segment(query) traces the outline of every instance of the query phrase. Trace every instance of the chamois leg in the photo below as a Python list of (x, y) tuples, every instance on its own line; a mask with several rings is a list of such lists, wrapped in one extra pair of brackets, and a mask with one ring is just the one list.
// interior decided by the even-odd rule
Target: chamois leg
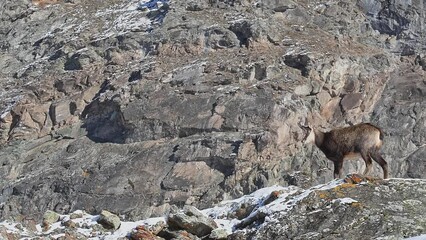
[(383, 158), (377, 149), (372, 155), (373, 160), (377, 162), (382, 168), (383, 169), (384, 179), (388, 178), (388, 167), (387, 163)]
[(336, 160), (338, 161), (333, 161), (334, 163), (334, 176), (335, 180), (337, 178), (341, 178), (342, 174), (343, 160)]
[(367, 175), (371, 173), (372, 167), (372, 160), (370, 156), (367, 152), (361, 152), (361, 156), (363, 159), (366, 165), (365, 171), (364, 171), (363, 175)]

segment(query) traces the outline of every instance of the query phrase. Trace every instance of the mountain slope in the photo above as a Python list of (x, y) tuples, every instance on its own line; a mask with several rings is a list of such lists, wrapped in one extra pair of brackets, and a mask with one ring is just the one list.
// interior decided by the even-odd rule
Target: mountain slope
[[(47, 209), (65, 214), (81, 208), (94, 215), (105, 209), (136, 219), (164, 215), (173, 205), (206, 208), (219, 201), (235, 198), (274, 184), (293, 185), (305, 188), (332, 180), (332, 164), (315, 147), (304, 142), (308, 134), (306, 126), (328, 129), (364, 122), (371, 122), (381, 127), (385, 133), (383, 155), (390, 165), (390, 177), (424, 178), (426, 92), (423, 27), (425, 22), (423, 3), (401, 1), (330, 1), (326, 3), (307, 1), (178, 1), (118, 1), (64, 0), (41, 4), (37, 1), (18, 0), (1, 2), (0, 29), (0, 132), (1, 137), (0, 164), (0, 219), (21, 219), (29, 215), (39, 220)], [(359, 161), (345, 161), (344, 173), (363, 171), (364, 163)], [(381, 169), (375, 163), (374, 176), (381, 176)]]

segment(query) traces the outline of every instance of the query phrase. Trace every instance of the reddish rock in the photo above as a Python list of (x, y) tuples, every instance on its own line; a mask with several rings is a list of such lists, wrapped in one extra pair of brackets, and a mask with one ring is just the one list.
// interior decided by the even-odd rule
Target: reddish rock
[(6, 227), (2, 226), (0, 226), (0, 239), (15, 240), (16, 240), (20, 239), (19, 234), (8, 232)]
[(130, 234), (130, 239), (133, 240), (155, 240), (159, 239), (158, 237), (148, 230), (143, 226), (137, 226), (135, 230)]
[(235, 211), (235, 216), (240, 220), (245, 218), (254, 210), (255, 206), (254, 204), (244, 203)]
[(345, 183), (356, 184), (358, 184), (364, 181), (365, 179), (366, 178), (358, 174), (351, 174), (347, 176), (344, 180)]
[(355, 174), (351, 174), (347, 175), (345, 179), (344, 180), (345, 183), (356, 184), (358, 184), (362, 182), (371, 182), (369, 183), (377, 182), (383, 179), (375, 177), (367, 176), (363, 176), (359, 174), (353, 173)]
[(167, 226), (165, 222), (164, 221), (160, 221), (158, 222), (154, 225), (153, 226), (149, 226), (148, 229), (149, 231), (156, 235), (163, 229)]
[(268, 196), (269, 197), (264, 200), (263, 205), (266, 205), (274, 201), (274, 200), (278, 199), (278, 198), (281, 193), (280, 191), (274, 191)]
[(71, 220), (70, 220), (63, 222), (63, 223), (62, 225), (68, 228), (76, 228), (77, 226), (75, 222)]

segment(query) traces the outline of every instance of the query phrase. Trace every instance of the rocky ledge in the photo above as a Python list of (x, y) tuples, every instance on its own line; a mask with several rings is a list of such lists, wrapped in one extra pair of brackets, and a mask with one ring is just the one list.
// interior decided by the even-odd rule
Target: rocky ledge
[(352, 174), (341, 180), (336, 180), (304, 190), (295, 186), (287, 187), (276, 186), (260, 189), (253, 193), (234, 200), (224, 201), (211, 208), (200, 211), (193, 207), (188, 206), (180, 210), (175, 208), (165, 217), (149, 219), (133, 222), (120, 221), (119, 217), (104, 210), (100, 215), (94, 216), (78, 210), (70, 215), (60, 215), (53, 212), (46, 212), (42, 225), (28, 219), (20, 223), (4, 222), (0, 224), (0, 236), (11, 240), (25, 237), (29, 239), (86, 239), (90, 238), (113, 239), (188, 239), (311, 239), (399, 239), (426, 236), (426, 220), (423, 215), (426, 210), (426, 180), (414, 179), (391, 179), (385, 180)]

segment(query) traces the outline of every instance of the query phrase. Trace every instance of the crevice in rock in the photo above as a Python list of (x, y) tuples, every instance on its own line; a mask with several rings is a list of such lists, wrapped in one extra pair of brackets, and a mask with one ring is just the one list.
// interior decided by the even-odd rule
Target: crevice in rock
[(86, 129), (88, 137), (93, 141), (99, 143), (109, 142), (116, 143), (125, 143), (125, 141), (130, 129), (130, 127), (125, 121), (123, 114), (120, 109), (119, 104), (112, 101), (99, 102), (101, 101), (97, 100), (87, 105), (82, 114), (82, 118), (84, 123), (82, 127)]
[(260, 81), (266, 79), (267, 76), (266, 67), (260, 64), (255, 64), (254, 68), (255, 74), (255, 79)]
[(216, 112), (215, 108), (216, 108), (218, 104), (216, 103), (218, 102), (214, 102), (212, 105), (211, 116), (213, 116)]
[(235, 158), (225, 158), (217, 156), (213, 156), (203, 160), (209, 167), (218, 171), (224, 174), (225, 178), (232, 175), (235, 171)]
[(241, 140), (237, 141), (235, 141), (231, 143), (232, 148), (233, 146), (232, 153), (233, 154), (235, 154), (235, 156), (238, 156), (239, 149), (241, 145), (244, 142)]
[(251, 30), (251, 26), (249, 22), (245, 21), (239, 21), (234, 23), (228, 28), (237, 36), (237, 37), (240, 42), (240, 47), (244, 47), (248, 48), (249, 46), (250, 38), (254, 37), (253, 36), (253, 34)]
[(74, 102), (70, 102), (69, 107), (70, 113), (71, 115), (75, 115), (77, 108), (77, 104)]
[(12, 111), (10, 112), (12, 116), (12, 122), (9, 129), (8, 134), (9, 138), (8, 136), (8, 142), (12, 136), (11, 137), (12, 131), (13, 131), (15, 127), (17, 127), (21, 120), (21, 115), (19, 115), (15, 113)]
[(58, 50), (54, 52), (48, 59), (50, 61), (54, 61), (60, 58), (66, 54), (61, 50)]
[(54, 104), (51, 104), (49, 108), (49, 112), (48, 113), (50, 118), (52, 122), (52, 124), (53, 126), (57, 125), (56, 116), (56, 109)]
[(187, 137), (198, 134), (203, 133), (208, 133), (213, 131), (212, 129), (208, 129), (192, 128), (180, 128), (178, 133), (178, 137), (181, 138)]
[(269, 143), (267, 139), (266, 135), (262, 134), (257, 134), (253, 136), (252, 136), (251, 140), (253, 143), (255, 147), (256, 152), (260, 153), (261, 152), (262, 152)]
[(176, 156), (176, 152), (179, 150), (179, 146), (181, 145), (176, 145), (173, 147), (173, 151), (171, 155), (169, 156), (168, 161), (171, 162), (175, 162), (175, 163), (179, 162), (180, 158), (181, 157)]
[(284, 58), (284, 62), (287, 66), (298, 69), (301, 71), (302, 76), (307, 77), (308, 77), (309, 73), (309, 66), (311, 62), (311, 61), (310, 57), (304, 54), (299, 54), (295, 55), (285, 55)]
[(137, 81), (142, 79), (142, 77), (141, 70), (136, 70), (138, 71), (133, 71), (130, 76), (128, 80), (128, 82), (132, 82)]
[(69, 71), (80, 70), (84, 69), (83, 68), (80, 62), (80, 54), (75, 54), (68, 58), (64, 64), (64, 70)]

